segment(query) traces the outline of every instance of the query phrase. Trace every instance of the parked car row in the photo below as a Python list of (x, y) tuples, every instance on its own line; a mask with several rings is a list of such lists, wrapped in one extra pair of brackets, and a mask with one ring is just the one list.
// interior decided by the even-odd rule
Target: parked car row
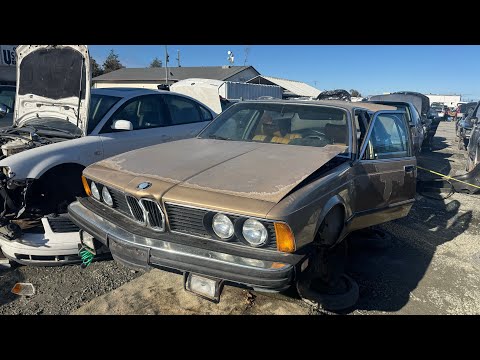
[(466, 138), (469, 133), (468, 141), (466, 141), (467, 161), (466, 170), (470, 172), (474, 171), (474, 169), (478, 168), (480, 161), (480, 105), (479, 107), (480, 102), (478, 102), (475, 107), (471, 115), (468, 119), (469, 125), (467, 126), (471, 126), (471, 130), (466, 127), (464, 133)]
[(122, 88), (90, 90), (89, 57), (85, 45), (22, 45), (17, 48), (17, 85), (12, 126), (0, 131), (2, 154), (0, 160), (1, 250), (11, 261), (33, 265), (54, 265), (78, 260), (79, 249), (97, 255), (109, 251), (116, 261), (133, 268), (156, 268), (183, 273), (185, 289), (218, 302), (224, 283), (262, 290), (281, 291), (293, 285), (304, 298), (322, 292), (321, 303), (327, 308), (349, 307), (358, 299), (358, 285), (342, 271), (346, 260), (344, 239), (350, 232), (406, 216), (415, 200), (416, 180), (416, 156), (432, 137), (428, 98), (419, 93), (403, 92), (372, 98), (367, 103), (338, 100), (289, 100), (271, 99), (240, 101), (232, 104), (218, 115), (201, 101), (170, 91)]
[(391, 94), (371, 96), (368, 101), (380, 104), (392, 105), (404, 112), (409, 125), (409, 128), (411, 133), (415, 155), (419, 155), (425, 145), (427, 145), (429, 128), (431, 123), (427, 115), (429, 103), (427, 98), (423, 95), (417, 93), (407, 92), (401, 92)]
[(456, 137), (455, 139), (458, 143), (458, 150), (464, 150), (467, 148), (471, 134), (474, 124), (472, 120), (473, 115), (477, 102), (471, 102), (469, 103), (460, 105), (457, 113), (456, 124), (455, 122), (456, 130)]

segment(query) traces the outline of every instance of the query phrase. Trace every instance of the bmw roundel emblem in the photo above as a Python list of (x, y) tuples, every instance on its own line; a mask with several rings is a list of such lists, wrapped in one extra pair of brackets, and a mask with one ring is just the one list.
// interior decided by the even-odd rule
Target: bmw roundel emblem
[(152, 183), (148, 182), (143, 182), (137, 185), (137, 189), (144, 190), (150, 188), (152, 185)]

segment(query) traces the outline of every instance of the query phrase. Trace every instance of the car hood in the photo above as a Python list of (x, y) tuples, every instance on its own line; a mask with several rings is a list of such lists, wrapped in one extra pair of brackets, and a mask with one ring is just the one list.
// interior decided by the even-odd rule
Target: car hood
[[(242, 201), (249, 199), (276, 204), (307, 177), (337, 155), (345, 151), (347, 146), (335, 145), (328, 145), (322, 148), (279, 144), (216, 140), (193, 138), (147, 147), (119, 155), (94, 164), (85, 170), (85, 175), (110, 184), (127, 192), (135, 192), (135, 187), (142, 181), (152, 181), (151, 194), (165, 193), (169, 201), (181, 201), (188, 204), (189, 193), (201, 198), (200, 193), (219, 194), (218, 201), (223, 201), (233, 196)], [(175, 193), (182, 198), (176, 199)]]
[(30, 120), (35, 119), (37, 123), (43, 118), (55, 118), (70, 122), (79, 127), (86, 134), (91, 77), (89, 54), (86, 45), (21, 45), (16, 48), (17, 64), (17, 85), (14, 118), (14, 125), (21, 126)]

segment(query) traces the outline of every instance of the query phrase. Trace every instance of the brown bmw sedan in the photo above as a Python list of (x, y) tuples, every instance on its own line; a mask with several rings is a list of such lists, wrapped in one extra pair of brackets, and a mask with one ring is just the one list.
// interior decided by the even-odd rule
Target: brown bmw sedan
[(406, 216), (414, 202), (416, 171), (409, 128), (403, 113), (394, 107), (361, 102), (264, 100), (240, 102), (231, 106), (215, 119), (195, 138), (156, 145), (122, 154), (94, 164), (85, 169), (83, 180), (88, 196), (68, 206), (71, 219), (82, 229), (83, 244), (92, 251), (101, 246), (108, 246), (115, 260), (131, 267), (155, 267), (184, 273), (186, 289), (211, 299), (218, 298), (222, 283), (227, 282), (257, 289), (281, 291), (293, 284), (305, 273), (321, 272), (328, 283), (330, 270), (318, 263), (329, 259), (318, 255), (317, 249), (332, 249), (338, 247), (349, 232)]

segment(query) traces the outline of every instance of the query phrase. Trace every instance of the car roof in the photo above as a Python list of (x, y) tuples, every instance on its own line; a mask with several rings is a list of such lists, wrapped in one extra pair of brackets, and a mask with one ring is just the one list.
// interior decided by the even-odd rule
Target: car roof
[(342, 108), (349, 111), (353, 111), (354, 109), (361, 108), (369, 110), (376, 112), (382, 110), (397, 110), (397, 108), (393, 106), (375, 104), (364, 102), (353, 102), (338, 100), (284, 100), (275, 99), (271, 100), (247, 100), (243, 102), (266, 103), (294, 104), (300, 104), (304, 105), (306, 104), (319, 106), (317, 105), (333, 106), (337, 107)]
[(91, 89), (91, 94), (106, 95), (114, 96), (119, 97), (131, 97), (141, 95), (155, 94), (162, 93), (169, 93), (169, 91), (159, 90), (154, 89), (136, 88), (129, 88), (115, 87), (113, 88), (95, 88)]

